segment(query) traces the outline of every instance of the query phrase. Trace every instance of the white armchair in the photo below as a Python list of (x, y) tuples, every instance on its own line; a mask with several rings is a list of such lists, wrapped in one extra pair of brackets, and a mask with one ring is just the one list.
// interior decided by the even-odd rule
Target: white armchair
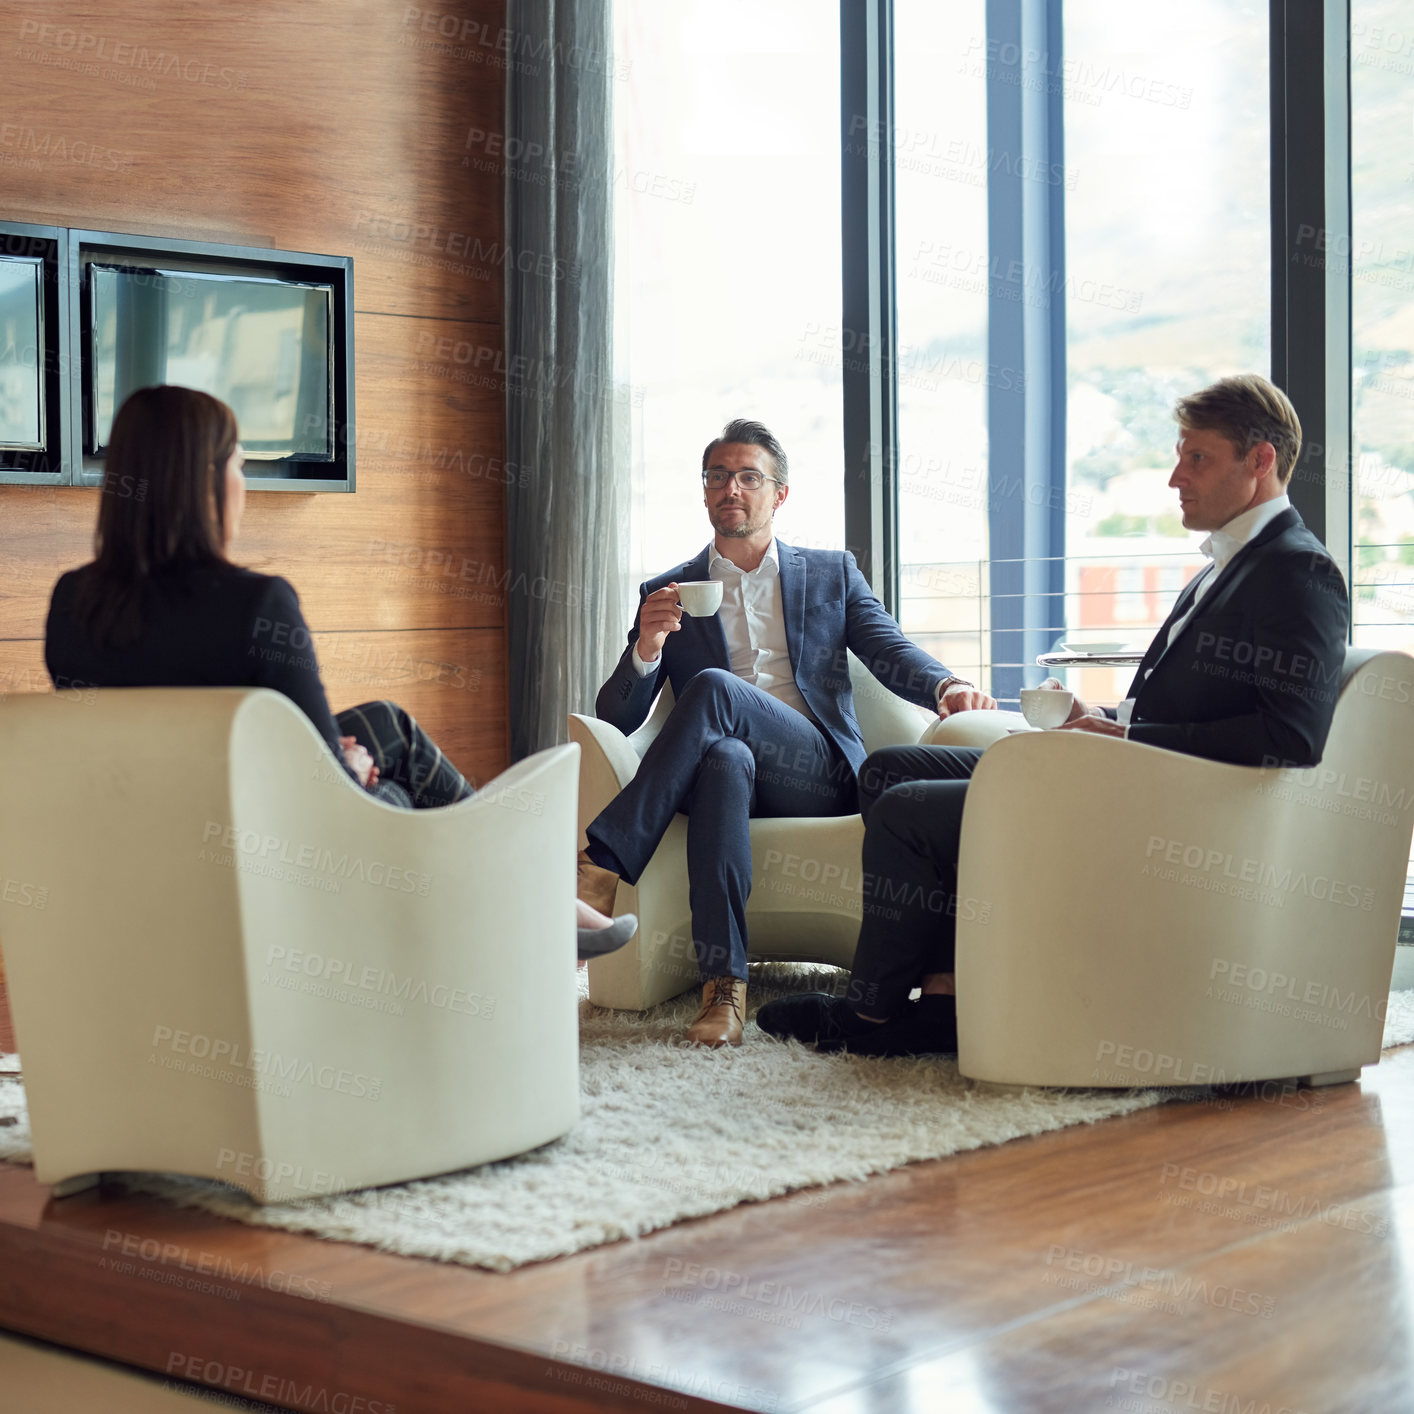
[[(778, 959), (820, 961), (848, 968), (852, 963), (862, 912), (860, 858), (863, 830), (859, 816), (751, 820), (753, 883), (747, 909), (750, 960)], [(641, 1011), (700, 983), (692, 945), (686, 860), (686, 816), (677, 815), (636, 886), (620, 884), (615, 912), (636, 912), (640, 930), (626, 948), (589, 964), (590, 999), (599, 1006)], [(569, 719), (570, 738), (581, 746), (579, 808), (581, 844), (585, 827), (636, 774), (641, 759), (674, 704), (671, 688), (663, 690), (647, 723), (629, 736), (597, 718), (572, 714)], [(938, 719), (889, 692), (852, 653), (848, 661), (858, 722), (867, 748), (916, 743)], [(968, 714), (964, 716), (1005, 718), (1012, 725), (1021, 721), (1016, 714)]]
[(56, 1185), (101, 1171), (158, 1170), (223, 1179), (267, 1202), (416, 1178), (514, 1155), (564, 1134), (578, 1119), (578, 1046), (572, 865), (577, 747), (563, 746), (522, 761), (468, 801), (433, 811), (399, 811), (366, 794), (339, 769), (309, 721), (284, 697), (268, 690), (123, 690), (93, 692), (87, 702), (34, 694), (0, 701), (0, 875), (16, 885), (0, 894), (0, 932), (32, 1123), (37, 1178)]
[(960, 912), (957, 938), (960, 1068), (966, 1076), (998, 1083), (1058, 1086), (1182, 1085), (1288, 1078), (1324, 1084), (1357, 1077), (1361, 1065), (1377, 1064), (1414, 822), (1414, 658), (1350, 649), (1332, 730), (1320, 766), (1300, 771), (1231, 766), (1093, 734), (1031, 733), (1000, 741), (981, 760), (966, 801), (958, 891), (989, 906)]

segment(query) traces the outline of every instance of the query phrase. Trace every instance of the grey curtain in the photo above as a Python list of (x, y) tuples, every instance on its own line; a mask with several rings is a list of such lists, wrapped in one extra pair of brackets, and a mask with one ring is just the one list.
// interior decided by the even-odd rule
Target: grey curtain
[(567, 711), (591, 711), (595, 694), (621, 650), (631, 608), (626, 581), (629, 503), (626, 410), (616, 399), (613, 371), (613, 257), (612, 0), (509, 0), (506, 149), (506, 360), (507, 392), (509, 665), (511, 742), (515, 759), (565, 739)]

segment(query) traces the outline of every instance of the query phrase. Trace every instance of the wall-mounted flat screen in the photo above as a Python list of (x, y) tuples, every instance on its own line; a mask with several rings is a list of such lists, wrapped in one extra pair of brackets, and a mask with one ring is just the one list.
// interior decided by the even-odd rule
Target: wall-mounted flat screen
[(0, 256), (0, 448), (11, 450), (41, 450), (44, 446), (45, 429), (43, 262), (40, 258)]
[(261, 277), (91, 263), (87, 268), (91, 316), (91, 452), (103, 452), (117, 407), (136, 389), (166, 382), (204, 390), (228, 403), (236, 414), (247, 459), (253, 460), (334, 461), (334, 291), (330, 286)]

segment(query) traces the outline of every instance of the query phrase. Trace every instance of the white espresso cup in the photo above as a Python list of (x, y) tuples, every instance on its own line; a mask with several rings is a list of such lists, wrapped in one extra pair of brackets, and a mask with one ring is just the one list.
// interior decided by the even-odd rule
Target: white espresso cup
[(1066, 688), (1037, 688), (1021, 689), (1019, 695), (1022, 714), (1033, 728), (1052, 729), (1059, 727), (1068, 719), (1074, 703), (1074, 694)]
[(709, 616), (717, 612), (722, 601), (723, 585), (721, 581), (709, 580), (679, 583), (677, 587), (679, 601), (684, 611), (690, 615), (697, 617)]

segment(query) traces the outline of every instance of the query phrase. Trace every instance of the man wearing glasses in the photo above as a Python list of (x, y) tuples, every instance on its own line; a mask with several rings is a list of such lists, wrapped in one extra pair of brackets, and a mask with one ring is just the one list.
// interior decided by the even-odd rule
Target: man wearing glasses
[[(734, 420), (704, 450), (701, 481), (714, 538), (695, 558), (641, 585), (639, 615), (620, 661), (596, 699), (596, 715), (629, 733), (643, 724), (661, 687), (672, 684), (676, 704), (633, 780), (587, 828), (588, 848), (580, 857), (579, 892), (586, 904), (611, 912), (619, 878), (635, 883), (676, 812), (688, 815), (688, 866), (694, 947), (704, 985), (702, 1011), (689, 1029), (688, 1040), (711, 1047), (741, 1044), (746, 992), (745, 904), (752, 884), (748, 818), (843, 815), (857, 810), (856, 774), (867, 755), (853, 709), (846, 650), (852, 650), (894, 693), (944, 715), (996, 703), (909, 642), (876, 598), (848, 552), (799, 549), (775, 539), (773, 517), (788, 497), (788, 458), (768, 429), (756, 421)], [(677, 585), (711, 579), (723, 583), (721, 609), (709, 616), (683, 616)]]

